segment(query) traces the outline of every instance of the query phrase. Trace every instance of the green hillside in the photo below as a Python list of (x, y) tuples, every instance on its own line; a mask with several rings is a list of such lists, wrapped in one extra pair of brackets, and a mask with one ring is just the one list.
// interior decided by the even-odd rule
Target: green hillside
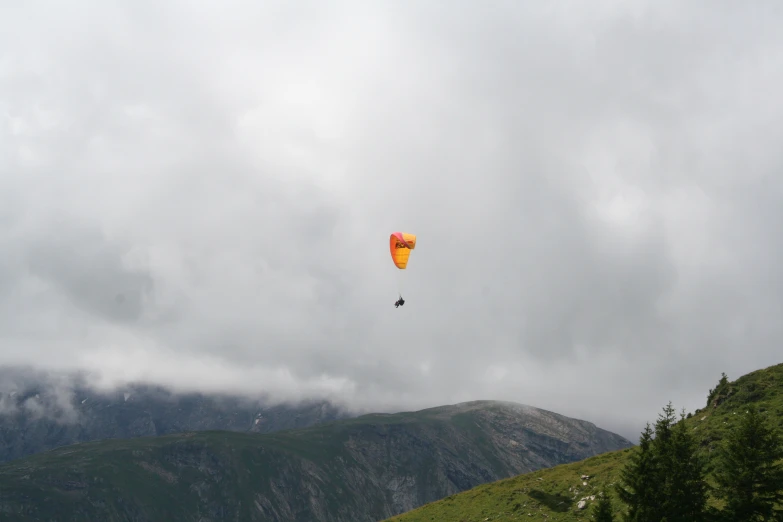
[[(478, 486), (468, 491), (442, 499), (388, 520), (396, 522), (457, 522), (523, 520), (548, 520), (571, 521), (592, 520), (592, 505), (602, 494), (612, 497), (615, 514), (625, 509), (617, 498), (612, 486), (619, 481), (620, 471), (634, 450), (630, 448), (598, 455), (578, 462), (558, 466)], [(724, 377), (708, 395), (705, 407), (688, 414), (685, 423), (698, 441), (701, 453), (710, 461), (716, 447), (748, 405), (754, 404), (780, 432), (783, 428), (783, 363), (753, 372), (731, 382)], [(584, 509), (579, 509), (579, 502), (584, 499)], [(652, 425), (656, 419), (649, 419)]]

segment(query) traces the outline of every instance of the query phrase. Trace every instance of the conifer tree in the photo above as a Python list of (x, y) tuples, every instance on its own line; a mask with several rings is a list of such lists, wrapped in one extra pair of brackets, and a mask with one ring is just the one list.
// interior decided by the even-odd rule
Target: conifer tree
[(684, 411), (680, 417), (680, 421), (671, 428), (671, 437), (666, 458), (667, 463), (666, 491), (664, 508), (669, 522), (704, 520), (706, 511), (708, 487), (705, 478), (705, 463), (698, 455), (696, 441), (688, 431), (684, 421), (685, 417)]
[(705, 518), (707, 492), (703, 462), (697, 456), (696, 443), (684, 424), (684, 413), (677, 424), (674, 407), (669, 402), (656, 422), (654, 432), (648, 423), (640, 439), (640, 444), (621, 474), (624, 487), (618, 488), (618, 496), (628, 507), (626, 522), (685, 522), (698, 522)]
[(593, 522), (614, 522), (614, 518), (612, 512), (612, 502), (608, 495), (603, 495), (594, 506), (593, 513)]
[(727, 520), (741, 520), (751, 522), (774, 520), (783, 520), (783, 511), (775, 510), (775, 503), (783, 503), (783, 466), (776, 462), (783, 458), (783, 442), (778, 432), (768, 424), (763, 416), (752, 406), (740, 418), (738, 426), (731, 430), (718, 455), (715, 475), (717, 496), (725, 501), (724, 515)]
[(658, 472), (659, 504), (655, 515), (657, 520), (667, 520), (667, 522), (695, 522), (703, 519), (706, 511), (707, 487), (703, 462), (698, 458), (696, 442), (687, 430), (684, 422), (685, 414), (681, 414), (680, 423), (676, 422), (675, 410), (670, 402), (663, 410), (655, 426), (655, 438), (653, 442), (653, 451), (657, 458)]
[(727, 392), (729, 388), (729, 383), (728, 378), (725, 372), (721, 372), (721, 377), (717, 385), (714, 389), (710, 389), (707, 400), (707, 407), (709, 407), (715, 397), (719, 395), (723, 394)]
[(653, 438), (653, 431), (651, 426), (648, 422), (640, 437), (639, 446), (635, 448), (628, 462), (621, 471), (621, 477), (624, 487), (617, 487), (618, 497), (629, 507), (625, 518), (626, 522), (643, 522), (654, 519), (654, 507), (658, 501), (656, 487), (656, 462), (654, 457), (652, 444)]

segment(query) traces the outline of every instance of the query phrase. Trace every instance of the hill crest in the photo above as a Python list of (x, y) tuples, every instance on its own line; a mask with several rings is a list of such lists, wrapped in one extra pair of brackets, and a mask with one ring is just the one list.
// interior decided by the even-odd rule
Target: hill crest
[[(584, 520), (588, 509), (601, 495), (609, 495), (615, 502), (615, 509), (619, 511), (620, 505), (611, 489), (619, 480), (619, 471), (631, 453), (632, 447), (590, 457), (580, 461), (556, 466), (481, 485), (464, 492), (453, 495), (392, 518), (387, 522), (421, 522), (435, 520), (446, 522), (459, 522), (463, 520), (512, 520), (519, 516), (545, 516), (551, 520), (569, 521)], [(783, 432), (783, 363), (751, 372), (731, 381), (724, 375), (707, 395), (705, 406), (687, 414), (684, 421), (698, 441), (704, 455), (710, 455), (748, 405), (753, 405), (768, 416), (772, 424)]]

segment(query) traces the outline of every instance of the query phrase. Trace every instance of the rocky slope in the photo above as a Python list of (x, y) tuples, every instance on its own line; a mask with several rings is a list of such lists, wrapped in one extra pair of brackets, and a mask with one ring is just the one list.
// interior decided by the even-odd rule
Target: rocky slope
[(67, 447), (0, 465), (0, 520), (159, 521), (193, 520), (206, 521), (376, 521), (487, 482), (631, 446), (627, 440), (584, 421), (513, 403), (481, 401), (408, 413), (369, 415), (297, 430), (265, 434), (205, 432), (87, 443)]
[(311, 426), (318, 423), (353, 416), (324, 401), (287, 405), (266, 405), (262, 402), (234, 396), (195, 394), (177, 394), (160, 387), (134, 385), (112, 392), (99, 392), (79, 382), (78, 377), (56, 378), (5, 369), (0, 372), (0, 463), (64, 445), (101, 439), (152, 436), (203, 430), (222, 430), (264, 433)]

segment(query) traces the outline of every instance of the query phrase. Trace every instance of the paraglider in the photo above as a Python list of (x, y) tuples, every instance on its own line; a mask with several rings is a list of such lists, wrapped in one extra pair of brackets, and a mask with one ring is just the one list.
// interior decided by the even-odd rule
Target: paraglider
[[(411, 252), (416, 247), (416, 236), (412, 234), (399, 232), (395, 232), (390, 235), (390, 252), (394, 265), (400, 270), (406, 270)], [(405, 304), (400, 291), (398, 300), (394, 303), (396, 308)]]

